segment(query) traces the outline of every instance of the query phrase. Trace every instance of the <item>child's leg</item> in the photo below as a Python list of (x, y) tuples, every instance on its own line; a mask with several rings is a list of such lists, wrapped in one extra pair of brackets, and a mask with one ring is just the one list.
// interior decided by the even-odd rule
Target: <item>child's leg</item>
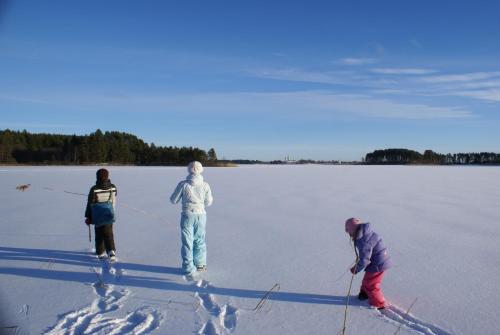
[(379, 272), (371, 273), (366, 271), (363, 280), (361, 290), (367, 294), (370, 305), (379, 308), (385, 306), (385, 300), (383, 294), (381, 290), (381, 283), (383, 278), (384, 272), (383, 271)]
[(194, 226), (194, 239), (193, 252), (194, 262), (195, 266), (202, 266), (206, 265), (206, 244), (205, 240), (206, 230), (206, 215), (197, 215), (197, 219)]
[(104, 243), (107, 254), (111, 251), (115, 251), (114, 237), (113, 230), (113, 224), (108, 224), (103, 226), (104, 238)]
[(103, 254), (105, 251), (104, 239), (103, 235), (103, 226), (95, 226), (95, 244), (96, 254), (99, 255)]
[(181, 249), (182, 263), (182, 267), (183, 273), (188, 274), (194, 272), (196, 269), (193, 263), (193, 237), (194, 233), (193, 222), (193, 216), (183, 215), (181, 217), (181, 239), (182, 245)]

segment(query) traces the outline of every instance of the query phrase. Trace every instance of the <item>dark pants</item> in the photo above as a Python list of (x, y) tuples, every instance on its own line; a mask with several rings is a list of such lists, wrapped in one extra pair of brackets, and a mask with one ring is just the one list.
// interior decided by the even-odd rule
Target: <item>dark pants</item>
[(95, 227), (95, 244), (96, 254), (99, 255), (106, 251), (107, 253), (111, 251), (115, 251), (114, 237), (113, 232), (113, 224), (108, 224), (104, 225)]

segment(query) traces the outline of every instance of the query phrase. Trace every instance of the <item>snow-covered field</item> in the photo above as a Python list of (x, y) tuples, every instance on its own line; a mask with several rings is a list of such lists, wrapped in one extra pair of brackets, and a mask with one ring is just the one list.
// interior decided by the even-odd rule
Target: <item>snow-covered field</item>
[[(395, 266), (386, 273), (383, 285), (385, 296), (393, 306), (385, 315), (356, 300), (362, 274), (355, 277), (348, 310), (346, 334), (395, 334), (400, 326), (399, 334), (498, 334), (500, 259), (500, 167), (352, 166), (312, 166), (256, 166), (233, 168), (207, 168), (203, 176), (211, 185), (215, 201), (208, 211), (207, 237), (208, 251), (208, 272), (197, 282), (188, 282), (180, 274), (180, 236), (178, 223), (180, 207), (171, 205), (168, 198), (178, 182), (187, 175), (185, 168), (109, 167), (111, 179), (118, 187), (117, 221), (114, 232), (120, 262), (109, 268), (92, 257), (87, 228), (83, 221), (85, 195), (94, 182), (96, 167), (0, 167), (0, 300), (6, 334), (194, 334), (338, 334), (342, 329), (347, 292), (351, 276), (347, 271), (355, 256), (343, 227), (345, 219), (354, 216), (370, 222), (388, 247)], [(20, 184), (32, 184), (23, 192), (15, 189)], [(261, 300), (274, 285), (274, 290)]]

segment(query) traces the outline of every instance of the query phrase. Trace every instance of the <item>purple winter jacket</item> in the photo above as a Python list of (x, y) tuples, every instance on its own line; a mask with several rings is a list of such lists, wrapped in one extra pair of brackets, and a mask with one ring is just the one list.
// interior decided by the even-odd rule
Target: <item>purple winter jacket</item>
[(360, 224), (354, 242), (356, 248), (358, 249), (359, 259), (355, 267), (355, 274), (365, 269), (366, 272), (378, 272), (387, 270), (392, 266), (392, 262), (386, 248), (383, 244), (381, 239), (378, 234), (373, 231), (369, 223)]

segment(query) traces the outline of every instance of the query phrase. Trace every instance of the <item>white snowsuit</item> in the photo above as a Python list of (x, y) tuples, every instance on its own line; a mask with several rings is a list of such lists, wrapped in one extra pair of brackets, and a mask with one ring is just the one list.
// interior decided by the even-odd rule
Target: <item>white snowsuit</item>
[(181, 239), (182, 243), (181, 252), (183, 273), (188, 274), (193, 273), (197, 267), (206, 266), (206, 245), (205, 241), (206, 223), (206, 215), (205, 206), (211, 206), (213, 199), (209, 184), (203, 180), (200, 173), (204, 170), (199, 162), (194, 162), (189, 165), (188, 170), (190, 173), (186, 179), (178, 184), (170, 199), (173, 204), (178, 203), (182, 198), (182, 212), (180, 224), (181, 228)]

